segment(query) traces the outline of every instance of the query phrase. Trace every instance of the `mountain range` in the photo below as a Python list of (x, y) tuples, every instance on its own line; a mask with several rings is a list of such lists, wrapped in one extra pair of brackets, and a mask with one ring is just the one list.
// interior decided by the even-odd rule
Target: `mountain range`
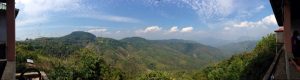
[(90, 33), (81, 31), (75, 31), (68, 35), (61, 37), (48, 37), (39, 38), (31, 40), (19, 41), (18, 44), (29, 44), (31, 47), (28, 48), (28, 50), (40, 50), (44, 54), (55, 57), (62, 58), (66, 57), (81, 49), (89, 49), (100, 55), (104, 58), (104, 61), (113, 67), (120, 69), (126, 73), (130, 73), (130, 76), (134, 76), (145, 72), (154, 70), (171, 71), (189, 71), (198, 70), (207, 66), (212, 63), (225, 59), (230, 51), (229, 49), (228, 52), (221, 51), (227, 49), (220, 49), (199, 43), (194, 41), (178, 39), (158, 40), (149, 40), (144, 38), (138, 37), (130, 37), (118, 40), (110, 38), (98, 37)]
[(230, 56), (235, 54), (239, 54), (244, 52), (248, 52), (251, 51), (256, 47), (257, 41), (253, 40), (250, 40), (248, 41), (234, 42), (225, 44), (217, 47), (219, 49), (225, 54)]

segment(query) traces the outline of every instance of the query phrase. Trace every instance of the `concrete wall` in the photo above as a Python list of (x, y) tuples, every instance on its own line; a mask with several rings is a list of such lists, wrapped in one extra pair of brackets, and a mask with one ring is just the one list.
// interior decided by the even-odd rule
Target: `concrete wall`
[(276, 42), (282, 44), (280, 43), (284, 43), (284, 33), (282, 32), (276, 32)]

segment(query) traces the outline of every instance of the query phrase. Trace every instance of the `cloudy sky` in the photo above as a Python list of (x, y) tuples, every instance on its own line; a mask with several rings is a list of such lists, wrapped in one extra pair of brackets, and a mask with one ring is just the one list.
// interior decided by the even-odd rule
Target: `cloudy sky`
[(270, 5), (269, 0), (16, 0), (16, 7), (20, 9), (20, 11), (17, 17), (16, 22), (17, 40), (23, 40), (27, 38), (48, 37), (59, 37), (70, 33), (73, 31), (83, 31), (90, 32), (98, 36), (115, 38), (116, 39), (121, 39), (125, 37), (139, 36), (149, 39), (186, 39), (190, 40), (211, 39), (234, 40), (245, 39), (243, 40), (252, 39), (257, 39), (269, 33), (273, 32), (277, 27), (276, 21)]

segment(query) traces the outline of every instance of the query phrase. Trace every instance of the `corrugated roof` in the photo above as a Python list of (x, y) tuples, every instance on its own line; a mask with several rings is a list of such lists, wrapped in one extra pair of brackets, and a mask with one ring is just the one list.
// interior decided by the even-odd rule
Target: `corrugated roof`
[(283, 32), (284, 31), (284, 27), (279, 27), (278, 29), (273, 32)]

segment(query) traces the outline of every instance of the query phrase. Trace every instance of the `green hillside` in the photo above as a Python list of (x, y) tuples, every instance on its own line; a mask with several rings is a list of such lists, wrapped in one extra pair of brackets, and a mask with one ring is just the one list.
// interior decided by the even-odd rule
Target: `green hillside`
[[(41, 69), (46, 71), (52, 79), (62, 79), (67, 78), (60, 75), (52, 72), (58, 72), (56, 73), (64, 72), (65, 76), (75, 76), (74, 70), (81, 77), (87, 77), (81, 79), (89, 79), (93, 75), (83, 74), (81, 70), (88, 70), (97, 71), (98, 68), (89, 68), (86, 62), (96, 62), (94, 63), (90, 63), (97, 65), (102, 64), (105, 66), (99, 66), (99, 70), (104, 69), (108, 69), (102, 74), (113, 75), (111, 76), (103, 76), (104, 78), (111, 79), (119, 79), (121, 74), (121, 78), (130, 79), (136, 79), (144, 74), (150, 73), (154, 71), (163, 71), (169, 73), (175, 73), (171, 75), (187, 74), (185, 73), (192, 74), (191, 72), (208, 66), (208, 64), (216, 62), (223, 59), (224, 55), (219, 49), (201, 44), (193, 41), (181, 40), (149, 40), (142, 38), (138, 37), (134, 37), (126, 38), (119, 40), (112, 39), (110, 38), (96, 37), (92, 34), (85, 32), (77, 31), (63, 37), (45, 38), (40, 38), (32, 40), (21, 41), (17, 42), (17, 71), (21, 71), (24, 66), (23, 64), (26, 58), (30, 58), (36, 61), (36, 65)], [(90, 57), (93, 59), (88, 59), (85, 57)], [(113, 72), (113, 74), (109, 72)]]
[(24, 63), (28, 58), (34, 60), (37, 68), (46, 72), (50, 79), (57, 80), (67, 80), (74, 79), (93, 80), (97, 79), (104, 80), (177, 80), (234, 80), (245, 79), (256, 80), (260, 79), (268, 68), (275, 54), (275, 38), (273, 34), (268, 35), (257, 42), (256, 47), (252, 50), (233, 55), (232, 57), (225, 60), (228, 54), (223, 54), (223, 51), (216, 48), (205, 45), (192, 41), (176, 39), (164, 40), (149, 40), (138, 37), (131, 37), (118, 40), (110, 38), (96, 37), (92, 34), (85, 32), (78, 31), (62, 37), (40, 38), (32, 40), (18, 41), (16, 49), (17, 53), (17, 72), (21, 72), (25, 67)]
[(208, 80), (258, 80), (262, 79), (262, 78), (272, 62), (275, 55), (276, 47), (276, 42), (275, 35), (271, 34), (267, 36), (262, 38), (262, 40), (258, 41), (255, 48), (253, 50), (249, 52), (245, 52), (242, 54), (237, 54), (233, 56), (229, 59), (216, 64), (206, 68), (201, 71), (196, 73), (193, 77), (197, 80), (201, 79)]

